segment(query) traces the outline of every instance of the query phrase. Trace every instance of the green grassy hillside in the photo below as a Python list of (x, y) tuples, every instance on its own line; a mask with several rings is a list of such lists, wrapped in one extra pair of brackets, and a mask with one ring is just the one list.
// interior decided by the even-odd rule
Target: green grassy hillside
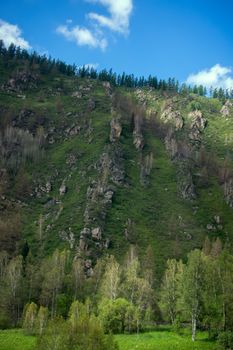
[[(220, 237), (224, 243), (231, 243), (233, 238), (233, 218), (232, 151), (233, 109), (231, 103), (225, 105), (229, 113), (225, 116), (220, 110), (226, 102), (190, 94), (176, 94), (147, 88), (139, 89), (112, 88), (107, 84), (97, 80), (65, 76), (61, 74), (39, 74), (34, 72), (33, 84), (29, 84), (30, 76), (25, 76), (26, 83), (17, 83), (17, 75), (20, 67), (5, 69), (1, 61), (1, 79), (0, 104), (2, 143), (6, 145), (1, 164), (1, 250), (16, 251), (20, 253), (27, 243), (33, 256), (39, 259), (52, 253), (55, 248), (67, 247), (76, 255), (81, 255), (94, 260), (107, 252), (113, 252), (120, 260), (131, 244), (137, 245), (140, 254), (144, 253), (148, 245), (152, 245), (158, 275), (160, 275), (167, 257), (184, 257), (193, 247), (201, 247), (206, 236), (213, 238)], [(7, 132), (19, 133), (19, 129), (24, 132), (15, 142), (7, 141)], [(120, 134), (112, 141), (110, 136), (115, 129), (114, 123), (120, 125)], [(14, 85), (19, 84), (18, 91), (8, 87), (10, 79), (15, 79)], [(32, 139), (26, 142), (25, 151), (20, 150), (25, 139), (29, 134)]]

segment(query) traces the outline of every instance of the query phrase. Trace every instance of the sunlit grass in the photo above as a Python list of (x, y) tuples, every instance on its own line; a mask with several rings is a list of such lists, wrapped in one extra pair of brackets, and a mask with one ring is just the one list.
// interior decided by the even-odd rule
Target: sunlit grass
[[(170, 331), (161, 329), (162, 330), (148, 332), (139, 334), (124, 335), (116, 335), (115, 337), (119, 345), (119, 350), (215, 350), (216, 346), (214, 342), (209, 341), (206, 332), (198, 333), (196, 342), (192, 342), (190, 333), (188, 331), (180, 335)], [(23, 335), (25, 334), (20, 330), (5, 330), (0, 332), (0, 350), (35, 350), (36, 337)]]

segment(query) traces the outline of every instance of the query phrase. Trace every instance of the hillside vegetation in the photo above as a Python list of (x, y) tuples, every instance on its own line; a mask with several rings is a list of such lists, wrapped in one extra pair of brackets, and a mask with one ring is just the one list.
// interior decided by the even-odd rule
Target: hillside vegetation
[[(75, 74), (75, 67), (18, 51), (14, 51), (12, 47), (5, 51), (1, 46), (0, 65), (0, 238), (0, 271), (2, 294), (0, 321), (1, 327), (21, 325), (26, 303), (35, 303), (35, 308), (48, 307), (52, 318), (60, 315), (67, 319), (75, 299), (85, 304), (87, 297), (91, 300), (90, 326), (99, 329), (93, 318), (99, 312), (106, 321), (101, 299), (120, 300), (119, 304), (132, 319), (127, 326), (106, 326), (105, 332), (137, 331), (163, 320), (181, 323), (192, 320), (193, 338), (198, 325), (216, 334), (232, 328), (232, 317), (226, 311), (219, 311), (223, 306), (232, 308), (230, 298), (233, 282), (225, 270), (232, 270), (233, 214), (233, 103), (230, 94), (215, 90), (215, 98), (206, 97), (203, 88), (179, 88), (175, 80), (158, 81), (153, 78), (137, 80), (132, 76), (117, 77), (104, 71), (98, 76), (94, 71)], [(199, 264), (205, 267), (197, 270), (201, 280), (212, 286), (219, 277), (220, 284), (227, 286), (227, 290), (218, 290), (213, 297), (214, 310), (208, 310), (206, 295), (200, 303), (206, 307), (183, 314), (184, 309), (190, 305), (189, 297), (181, 301), (181, 284), (177, 283), (177, 304), (172, 315), (168, 312), (164, 272), (174, 267), (176, 278), (187, 277), (186, 287), (192, 285), (193, 268)], [(115, 291), (106, 291), (105, 284), (109, 284), (109, 273), (119, 277)], [(200, 289), (203, 296), (209, 293), (202, 283)], [(218, 276), (215, 281), (210, 278), (211, 272)], [(127, 303), (133, 303), (136, 309), (131, 309)], [(133, 287), (138, 292), (132, 296)], [(140, 289), (146, 291), (143, 298)]]

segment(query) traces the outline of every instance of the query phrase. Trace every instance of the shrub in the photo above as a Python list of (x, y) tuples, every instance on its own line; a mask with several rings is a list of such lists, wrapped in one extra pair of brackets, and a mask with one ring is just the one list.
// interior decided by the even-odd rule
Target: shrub
[(218, 348), (222, 350), (224, 349), (229, 350), (233, 350), (233, 332), (229, 331), (225, 331), (227, 332), (221, 332), (218, 337)]
[(119, 298), (114, 300), (104, 300), (101, 304), (99, 308), (99, 315), (104, 327), (105, 332), (110, 333), (123, 333), (126, 331), (131, 332), (137, 330), (139, 327), (139, 319), (140, 313), (137, 307), (136, 307), (123, 298)]

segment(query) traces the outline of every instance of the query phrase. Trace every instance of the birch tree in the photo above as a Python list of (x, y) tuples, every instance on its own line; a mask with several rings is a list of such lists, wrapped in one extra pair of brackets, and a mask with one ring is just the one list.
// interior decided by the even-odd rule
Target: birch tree
[(107, 299), (114, 300), (117, 298), (119, 292), (120, 278), (121, 271), (120, 270), (120, 266), (113, 256), (111, 255), (107, 260), (105, 272), (103, 276), (103, 278), (100, 290), (102, 296)]
[(184, 307), (188, 314), (191, 319), (192, 331), (192, 340), (195, 341), (196, 337), (197, 324), (203, 305), (203, 288), (204, 280), (203, 276), (204, 274), (203, 253), (199, 250), (196, 249), (188, 254), (188, 261), (184, 273), (183, 285), (183, 289)]
[(37, 313), (38, 308), (36, 304), (34, 302), (30, 302), (32, 303), (26, 305), (25, 307), (23, 324), (23, 328), (27, 334), (32, 334), (35, 332), (35, 328)]
[(19, 318), (19, 305), (20, 301), (19, 298), (21, 286), (22, 278), (22, 268), (23, 268), (22, 264), (23, 260), (22, 256), (18, 256), (16, 257), (11, 259), (6, 269), (5, 283), (6, 289), (6, 295), (8, 295), (8, 299), (7, 301), (12, 311), (13, 320), (14, 324), (16, 324)]
[(164, 314), (166, 318), (170, 320), (171, 324), (174, 324), (179, 311), (178, 306), (179, 301), (180, 297), (180, 285), (183, 273), (184, 266), (182, 262), (173, 259), (167, 261), (167, 268), (166, 268), (161, 287), (160, 298), (160, 305)]

